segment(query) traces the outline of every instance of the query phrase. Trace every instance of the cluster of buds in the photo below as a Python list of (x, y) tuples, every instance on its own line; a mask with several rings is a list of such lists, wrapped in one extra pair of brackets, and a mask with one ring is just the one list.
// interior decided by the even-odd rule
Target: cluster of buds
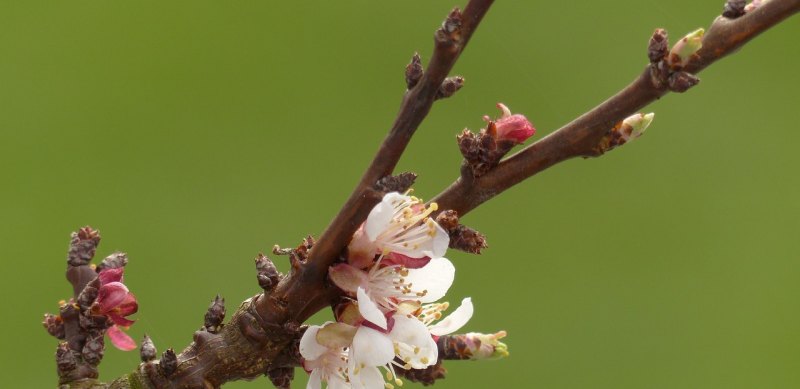
[[(334, 308), (336, 321), (309, 327), (301, 339), (299, 347), (305, 369), (310, 373), (309, 388), (319, 388), (324, 381), (331, 388), (390, 388), (404, 384), (398, 371), (427, 369), (440, 361), (438, 340), (464, 326), (474, 313), (470, 297), (463, 299), (461, 305), (445, 318), (443, 312), (449, 308), (449, 302), (436, 302), (444, 297), (454, 280), (455, 268), (444, 256), (449, 244), (449, 233), (430, 217), (438, 209), (435, 203), (426, 205), (418, 198), (390, 191), (372, 210), (349, 244), (345, 261), (330, 268), (329, 277), (347, 296)], [(493, 349), (504, 350), (506, 345), (486, 343)], [(480, 355), (479, 344), (472, 342), (475, 353)]]
[(49, 334), (64, 342), (59, 347), (57, 355), (59, 373), (63, 376), (68, 375), (80, 362), (96, 367), (100, 362), (104, 353), (104, 337), (108, 336), (114, 346), (122, 350), (128, 351), (136, 348), (136, 343), (124, 331), (135, 322), (127, 318), (138, 311), (137, 299), (123, 282), (124, 267), (127, 263), (127, 256), (123, 253), (115, 253), (108, 256), (97, 266), (90, 264), (100, 240), (100, 234), (88, 226), (72, 234), (67, 260), (68, 264), (67, 277), (73, 283), (76, 297), (60, 303), (59, 315), (45, 314), (43, 325)]
[(457, 137), (459, 148), (465, 160), (465, 165), (473, 177), (479, 177), (495, 167), (506, 154), (516, 145), (522, 144), (529, 138), (534, 135), (536, 130), (524, 115), (511, 113), (510, 108), (499, 102), (497, 106), (501, 111), (501, 117), (493, 121), (489, 116), (484, 116), (483, 120), (487, 122), (486, 128), (481, 129), (479, 133), (473, 133), (466, 129)]
[(648, 51), (648, 56), (651, 63), (650, 68), (651, 79), (654, 85), (660, 88), (666, 86), (670, 91), (681, 93), (699, 83), (699, 79), (693, 74), (683, 70), (697, 56), (697, 52), (702, 48), (702, 41), (705, 33), (704, 29), (699, 28), (680, 39), (670, 50), (666, 31), (662, 29), (656, 29), (649, 42)]

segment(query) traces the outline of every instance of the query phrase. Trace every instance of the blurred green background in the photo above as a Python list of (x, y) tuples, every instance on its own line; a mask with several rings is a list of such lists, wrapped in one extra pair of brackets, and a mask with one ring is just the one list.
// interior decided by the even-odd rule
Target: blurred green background
[[(454, 3), (440, 0), (370, 1), (31, 1), (0, 3), (0, 243), (5, 259), (1, 286), (5, 301), (0, 342), (3, 387), (54, 387), (57, 380), (53, 358), (56, 342), (40, 328), (41, 315), (70, 294), (62, 272), (70, 232), (87, 223), (102, 230), (99, 258), (119, 249), (130, 254), (126, 280), (141, 303), (131, 335), (151, 334), (159, 350), (186, 346), (215, 293), (225, 296), (231, 313), (240, 301), (258, 292), (252, 258), (276, 244), (295, 246), (305, 234), (319, 234), (351, 190), (393, 120), (404, 87), (402, 70), (415, 50), (429, 59), (433, 32)], [(684, 95), (670, 95), (649, 107), (657, 119), (644, 137), (601, 158), (564, 162), (498, 197), (463, 220), (488, 235), (491, 248), (479, 257), (450, 252), (459, 272), (448, 299), (455, 302), (472, 295), (477, 313), (465, 331), (509, 330), (510, 358), (499, 362), (447, 362), (449, 376), (435, 387), (644, 388), (800, 388), (800, 243), (798, 91), (800, 84), (800, 19), (794, 17), (701, 74), (702, 84)], [(437, 103), (408, 149), (399, 169), (420, 173), (415, 193), (428, 199), (456, 178), (460, 159), (453, 137), (464, 127), (479, 128), (481, 114), (497, 115), (494, 104), (500, 100), (533, 120), (540, 138), (605, 99), (637, 76), (646, 62), (646, 43), (654, 27), (665, 27), (674, 39), (713, 20), (724, 2), (630, 0), (610, 2), (498, 1), (454, 70), (466, 78), (466, 87), (453, 98)], [(136, 367), (139, 354), (107, 349), (100, 377), (109, 380)], [(251, 389), (269, 385), (263, 379), (225, 386)], [(305, 374), (299, 370), (296, 387), (305, 387)]]

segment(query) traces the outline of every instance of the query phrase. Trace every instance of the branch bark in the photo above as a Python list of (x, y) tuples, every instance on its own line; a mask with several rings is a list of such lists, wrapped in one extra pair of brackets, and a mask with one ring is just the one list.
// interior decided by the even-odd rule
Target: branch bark
[[(597, 157), (595, 147), (610, 128), (620, 121), (668, 93), (667, 85), (656, 85), (651, 78), (650, 65), (635, 79), (622, 90), (599, 105), (545, 137), (504, 160), (495, 168), (479, 178), (461, 177), (430, 201), (438, 203), (440, 209), (452, 209), (462, 216), (509, 188), (534, 175), (562, 161), (576, 157)], [(720, 16), (716, 18), (704, 38), (702, 48), (684, 70), (690, 73), (697, 73), (729, 54), (771, 27), (800, 11), (800, 0), (773, 0), (765, 3), (753, 11), (737, 19), (730, 19)]]

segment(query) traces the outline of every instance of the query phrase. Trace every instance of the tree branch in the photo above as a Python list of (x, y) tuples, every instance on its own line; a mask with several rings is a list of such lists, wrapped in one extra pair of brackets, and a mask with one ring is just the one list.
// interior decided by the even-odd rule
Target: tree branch
[[(605, 134), (618, 122), (668, 93), (668, 85), (653, 82), (650, 64), (633, 82), (601, 104), (535, 143), (502, 161), (498, 166), (481, 177), (474, 179), (462, 176), (431, 201), (439, 204), (440, 209), (451, 209), (463, 215), (507, 189), (536, 174), (562, 161), (576, 157), (598, 157), (596, 147)], [(734, 52), (741, 46), (776, 24), (800, 11), (800, 0), (773, 0), (765, 3), (754, 10), (736, 19), (717, 17), (704, 37), (703, 46), (696, 56), (683, 70), (689, 73), (697, 73), (725, 56)]]

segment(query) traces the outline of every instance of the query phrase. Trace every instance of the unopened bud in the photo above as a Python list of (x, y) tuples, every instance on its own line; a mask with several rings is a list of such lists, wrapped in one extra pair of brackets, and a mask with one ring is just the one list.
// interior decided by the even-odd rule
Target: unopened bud
[(463, 87), (464, 83), (464, 78), (460, 76), (455, 76), (446, 78), (442, 83), (437, 93), (436, 98), (441, 99), (450, 97)]
[(115, 252), (104, 259), (97, 267), (97, 271), (99, 272), (103, 270), (108, 269), (122, 268), (126, 266), (128, 262), (128, 259), (126, 253), (120, 252)]
[(143, 362), (147, 362), (151, 361), (155, 359), (157, 355), (157, 350), (151, 338), (146, 334), (145, 334), (141, 345), (140, 354), (141, 359)]
[(169, 348), (163, 353), (159, 363), (159, 365), (165, 377), (169, 378), (177, 369), (177, 357), (173, 349)]
[(87, 338), (86, 342), (82, 350), (82, 356), (85, 361), (92, 365), (97, 366), (103, 358), (104, 352), (104, 335), (101, 333), (97, 335)]
[(651, 63), (656, 63), (660, 61), (666, 57), (668, 53), (668, 36), (666, 30), (658, 28), (660, 29), (656, 29), (650, 39), (648, 47), (648, 57)]
[(412, 89), (419, 81), (422, 77), (424, 73), (423, 67), (421, 63), (421, 58), (419, 54), (415, 53), (410, 63), (406, 67), (405, 74), (405, 78), (407, 85), (407, 89)]
[(470, 333), (466, 334), (466, 342), (467, 348), (471, 351), (473, 360), (499, 359), (509, 356), (508, 347), (505, 343), (498, 341), (507, 335), (506, 331), (501, 331), (494, 334)]
[(668, 60), (672, 69), (677, 69), (683, 68), (691, 59), (702, 46), (702, 42), (705, 31), (703, 28), (699, 28), (683, 37), (674, 45), (669, 54)]
[(58, 339), (63, 340), (65, 337), (65, 329), (63, 321), (61, 316), (50, 314), (48, 313), (44, 315), (44, 319), (42, 323), (47, 332), (52, 336)]
[(672, 91), (678, 93), (682, 93), (686, 91), (695, 85), (699, 83), (700, 80), (694, 75), (687, 72), (680, 71), (674, 73), (669, 77), (668, 82), (668, 88)]
[(75, 368), (77, 364), (77, 359), (70, 348), (68, 342), (63, 342), (58, 345), (56, 353), (57, 368), (60, 376), (64, 376)]
[(280, 280), (281, 276), (274, 264), (270, 259), (260, 252), (257, 258), (256, 256), (255, 262), (257, 273), (257, 278), (259, 285), (263, 290), (268, 292), (275, 288)]
[(745, 14), (746, 0), (728, 0), (725, 5), (722, 14), (725, 18), (733, 19), (737, 18)]
[(623, 125), (621, 131), (621, 136), (627, 141), (639, 137), (648, 127), (652, 122), (654, 117), (654, 113), (643, 114), (641, 113), (637, 113), (623, 120)]
[(225, 300), (218, 295), (217, 295), (210, 305), (205, 315), (205, 319), (204, 324), (206, 330), (212, 333), (216, 333), (220, 329), (226, 313), (224, 304)]

